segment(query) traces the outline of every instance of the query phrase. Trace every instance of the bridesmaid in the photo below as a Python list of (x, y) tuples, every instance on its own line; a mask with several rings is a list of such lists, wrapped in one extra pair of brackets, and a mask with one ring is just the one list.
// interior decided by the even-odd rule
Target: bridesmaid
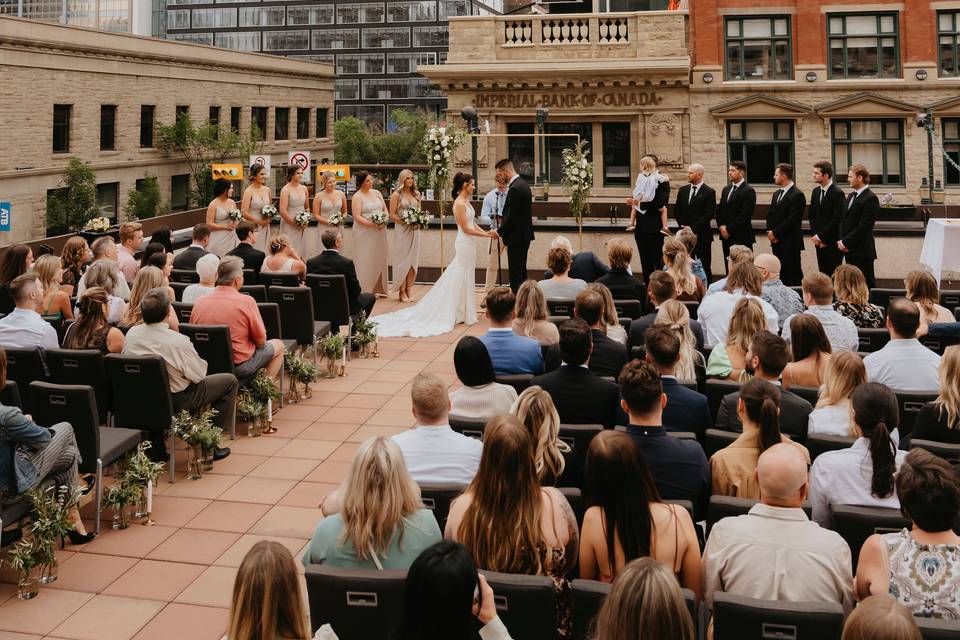
[(298, 255), (304, 256), (306, 247), (306, 227), (300, 225), (295, 222), (295, 217), (303, 211), (308, 198), (307, 187), (301, 183), (303, 170), (295, 164), (287, 167), (287, 183), (281, 190), (278, 210), (281, 217), (279, 233), (287, 236)]
[(420, 208), (422, 198), (416, 187), (415, 177), (411, 170), (405, 169), (399, 173), (397, 188), (390, 197), (390, 217), (394, 222), (393, 249), (393, 282), (390, 292), (397, 292), (400, 302), (411, 302), (415, 300), (410, 295), (418, 268), (420, 245), (420, 228), (404, 224), (398, 213), (406, 208)]
[(385, 226), (378, 226), (368, 218), (375, 212), (387, 213), (387, 207), (382, 195), (379, 191), (373, 189), (373, 176), (366, 172), (360, 171), (354, 174), (358, 188), (351, 201), (351, 209), (354, 223), (353, 234), (355, 241), (355, 261), (357, 276), (363, 292), (372, 293), (378, 297), (386, 297), (388, 279), (388, 267), (387, 263), (388, 249)]
[(335, 213), (339, 213), (344, 220), (347, 214), (347, 202), (346, 195), (336, 188), (336, 177), (334, 172), (323, 172), (320, 176), (312, 206), (313, 217), (318, 221), (317, 238), (318, 250), (323, 251), (322, 243), (318, 240), (322, 232), (320, 225), (330, 225), (329, 217)]
[(258, 238), (254, 247), (266, 253), (269, 246), (271, 217), (263, 217), (262, 208), (268, 204), (272, 204), (272, 191), (266, 183), (267, 173), (264, 166), (260, 164), (254, 164), (249, 167), (250, 183), (243, 193), (241, 209), (243, 217), (247, 220), (259, 226)]
[(233, 189), (231, 182), (225, 179), (217, 179), (214, 184), (214, 198), (208, 206), (206, 214), (206, 222), (211, 231), (207, 250), (221, 258), (238, 245), (238, 240), (235, 233), (236, 223), (229, 216), (229, 211), (236, 208), (236, 202), (232, 199)]

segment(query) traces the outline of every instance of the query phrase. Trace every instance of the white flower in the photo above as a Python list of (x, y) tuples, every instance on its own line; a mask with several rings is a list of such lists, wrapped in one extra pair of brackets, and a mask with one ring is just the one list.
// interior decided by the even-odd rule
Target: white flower
[(586, 178), (587, 174), (588, 173), (584, 170), (581, 170), (579, 175), (580, 175), (581, 178)]
[(441, 160), (441, 156), (439, 154), (435, 154), (434, 156), (434, 160), (438, 160), (437, 161)]
[(447, 139), (443, 139), (440, 144), (442, 147), (446, 147), (448, 143)]

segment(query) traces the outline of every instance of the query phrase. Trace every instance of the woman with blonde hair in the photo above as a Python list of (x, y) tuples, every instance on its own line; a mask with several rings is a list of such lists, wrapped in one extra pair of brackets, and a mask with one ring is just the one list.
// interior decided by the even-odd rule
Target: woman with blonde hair
[(406, 225), (399, 214), (406, 209), (421, 209), (422, 197), (417, 189), (415, 176), (411, 170), (405, 169), (400, 172), (396, 188), (390, 197), (389, 206), (390, 219), (394, 221), (393, 252), (393, 282), (389, 290), (397, 292), (398, 298), (401, 302), (413, 302), (414, 298), (410, 296), (418, 268), (420, 248), (420, 229), (418, 225)]
[(922, 636), (910, 612), (889, 594), (879, 594), (868, 597), (859, 603), (846, 620), (844, 624), (841, 640), (922, 640)]
[(848, 264), (842, 264), (837, 267), (832, 276), (836, 301), (833, 306), (837, 312), (851, 320), (859, 328), (883, 328), (885, 324), (884, 311), (880, 306), (869, 303), (869, 289), (865, 278), (862, 272), (858, 267)]
[(601, 321), (602, 329), (607, 337), (612, 339), (624, 345), (628, 344), (628, 338), (626, 330), (620, 323), (616, 309), (612, 292), (607, 286), (597, 281), (587, 285), (587, 288), (598, 292), (602, 296), (604, 303), (604, 307)]
[(725, 341), (716, 345), (710, 353), (706, 373), (708, 377), (741, 381), (749, 379), (750, 375), (746, 372), (746, 355), (754, 337), (758, 333), (767, 329), (766, 317), (760, 303), (755, 298), (742, 298), (737, 303), (730, 320), (729, 328)]
[(907, 298), (915, 302), (920, 309), (922, 320), (929, 324), (955, 322), (953, 313), (939, 304), (939, 290), (936, 280), (930, 272), (922, 270), (912, 270), (904, 280)]
[(239, 568), (235, 580), (230, 611), (228, 629), (224, 640), (310, 640), (311, 636), (308, 623), (308, 617), (300, 587), (300, 579), (290, 551), (278, 542), (270, 540), (260, 540), (248, 551)]
[[(142, 267), (138, 272), (132, 288), (126, 311), (124, 315), (122, 324), (127, 327), (143, 324), (142, 312), (140, 304), (146, 294), (152, 289), (159, 288), (166, 290), (168, 298), (171, 302), (175, 299), (172, 291), (165, 283), (162, 271), (154, 266)], [(179, 327), (179, 321), (171, 303), (167, 318), (170, 328), (176, 331)]]
[(691, 259), (691, 270), (694, 276), (698, 278), (703, 283), (705, 287), (708, 287), (707, 276), (701, 258), (695, 257), (698, 240), (698, 237), (690, 227), (684, 226), (679, 229), (675, 235), (676, 239), (683, 243)]
[(610, 264), (610, 271), (596, 280), (593, 284), (602, 284), (608, 288), (615, 299), (626, 300), (637, 300), (644, 301), (646, 297), (646, 292), (643, 282), (635, 277), (629, 270), (633, 255), (633, 249), (625, 240), (616, 237), (607, 242), (608, 260)]
[(509, 412), (527, 428), (535, 442), (534, 462), (538, 477), (542, 486), (579, 487), (582, 481), (582, 469), (576, 458), (571, 455), (572, 450), (569, 445), (559, 439), (560, 418), (550, 394), (535, 384), (522, 392), (514, 403)]
[(666, 300), (659, 308), (654, 324), (660, 324), (667, 325), (678, 337), (680, 341), (680, 355), (676, 367), (675, 375), (680, 380), (696, 380), (696, 363), (705, 366), (704, 357), (696, 348), (696, 338), (690, 326), (690, 318), (687, 306), (676, 300)]
[(419, 488), (408, 473), (400, 447), (387, 437), (379, 436), (365, 441), (356, 453), (347, 476), (339, 491), (339, 511), (321, 520), (302, 559), (304, 565), (323, 564), (346, 568), (407, 569), (422, 550), (443, 539), (433, 513), (422, 505)]
[(44, 297), (38, 304), (36, 310), (44, 319), (58, 327), (63, 319), (72, 319), (73, 315), (68, 294), (61, 290), (63, 271), (60, 260), (56, 255), (48, 254), (39, 257), (34, 263), (33, 270), (38, 276), (44, 292)]
[(555, 324), (547, 320), (548, 314), (545, 296), (535, 280), (527, 280), (520, 287), (517, 293), (515, 305), (515, 318), (513, 322), (513, 329), (516, 334), (536, 339), (542, 345), (550, 345), (559, 343), (559, 330)]
[(95, 262), (88, 268), (83, 280), (86, 289), (97, 287), (104, 289), (108, 298), (108, 308), (107, 319), (110, 325), (119, 324), (125, 316), (127, 303), (113, 294), (121, 277), (119, 273), (117, 261), (109, 260), (100, 260)]
[(243, 191), (241, 203), (241, 211), (244, 219), (256, 225), (258, 235), (254, 247), (261, 251), (266, 252), (272, 221), (272, 216), (263, 216), (262, 209), (266, 206), (272, 204), (272, 191), (267, 182), (268, 175), (265, 166), (255, 162), (249, 168), (249, 184)]
[(306, 266), (287, 236), (283, 234), (274, 234), (269, 241), (269, 254), (261, 266), (261, 273), (295, 273), (303, 280), (306, 274)]
[(68, 296), (72, 296), (89, 263), (92, 261), (93, 255), (87, 242), (82, 236), (73, 236), (66, 241), (60, 256), (63, 273), (61, 288)]
[(318, 188), (312, 204), (312, 213), (319, 223), (327, 225), (331, 224), (329, 218), (334, 214), (338, 213), (346, 219), (347, 211), (346, 195), (336, 187), (337, 179), (335, 174), (331, 171), (325, 171), (320, 175)]
[(706, 287), (700, 279), (693, 275), (691, 258), (684, 243), (674, 237), (665, 239), (663, 250), (663, 257), (666, 270), (674, 279), (676, 285), (677, 299), (683, 301), (692, 301), (699, 302), (703, 297), (706, 291)]
[(940, 392), (936, 400), (926, 403), (915, 419), (912, 438), (960, 445), (960, 345), (946, 347), (939, 370)]
[(855, 389), (866, 382), (867, 377), (862, 358), (854, 352), (841, 350), (831, 356), (823, 378), (823, 383), (816, 406), (809, 416), (808, 434), (855, 437), (859, 435), (853, 418), (851, 399)]

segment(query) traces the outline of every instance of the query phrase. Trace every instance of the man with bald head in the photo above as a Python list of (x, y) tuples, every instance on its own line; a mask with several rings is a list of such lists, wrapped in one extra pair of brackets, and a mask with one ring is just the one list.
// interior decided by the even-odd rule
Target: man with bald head
[(697, 243), (694, 257), (701, 260), (706, 275), (707, 285), (712, 281), (712, 272), (711, 268), (713, 235), (711, 221), (715, 215), (717, 203), (715, 190), (703, 183), (704, 168), (701, 164), (695, 163), (689, 166), (687, 170), (688, 184), (680, 188), (674, 207), (674, 217), (680, 226), (688, 226), (697, 235)]
[(781, 443), (768, 448), (759, 457), (756, 476), (762, 499), (745, 515), (721, 519), (711, 530), (703, 556), (704, 592), (710, 606), (715, 590), (753, 598), (794, 602), (837, 602), (849, 613), (853, 606), (851, 559), (850, 549), (841, 536), (810, 521), (802, 508), (808, 494), (807, 462), (794, 444)]
[(757, 255), (754, 260), (754, 264), (760, 272), (763, 279), (763, 291), (761, 298), (766, 301), (778, 312), (778, 324), (781, 330), (786, 319), (794, 314), (801, 313), (804, 309), (803, 301), (800, 295), (793, 289), (785, 285), (780, 278), (781, 264), (779, 258), (769, 253)]

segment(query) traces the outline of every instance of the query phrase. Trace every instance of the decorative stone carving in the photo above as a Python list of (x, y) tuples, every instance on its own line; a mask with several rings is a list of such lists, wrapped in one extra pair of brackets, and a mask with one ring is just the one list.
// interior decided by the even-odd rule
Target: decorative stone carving
[[(464, 141), (454, 152), (453, 162), (455, 167), (470, 167), (472, 159), (471, 152), (471, 136), (465, 136)], [(489, 138), (481, 134), (478, 137), (478, 167), (482, 168), (486, 168), (489, 162), (488, 157)]]
[(654, 113), (646, 117), (646, 143), (645, 154), (652, 154), (656, 156), (660, 164), (682, 164), (682, 126), (680, 116), (676, 114), (664, 113)]

